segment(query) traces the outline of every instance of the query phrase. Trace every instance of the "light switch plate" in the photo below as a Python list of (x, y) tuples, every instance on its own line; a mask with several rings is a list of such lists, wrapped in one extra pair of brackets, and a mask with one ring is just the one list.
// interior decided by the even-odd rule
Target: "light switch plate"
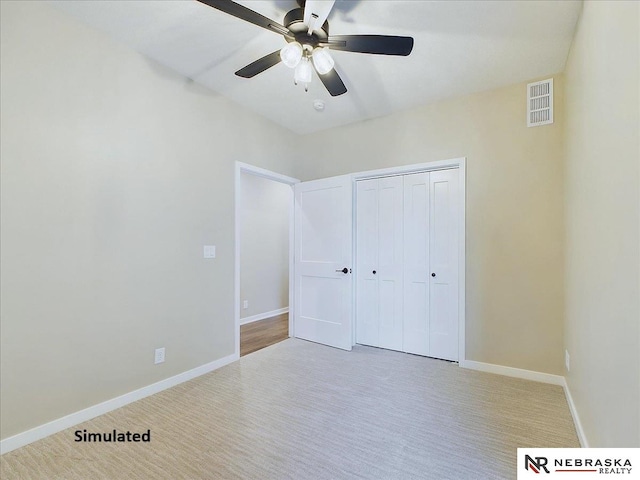
[(205, 245), (204, 248), (204, 258), (215, 258), (216, 256), (216, 247), (213, 245)]

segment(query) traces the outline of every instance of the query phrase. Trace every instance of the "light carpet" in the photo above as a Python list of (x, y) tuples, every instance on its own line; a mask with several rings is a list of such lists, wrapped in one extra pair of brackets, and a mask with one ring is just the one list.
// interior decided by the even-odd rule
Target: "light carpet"
[[(449, 362), (357, 345), (351, 353), (292, 338), (247, 356), (230, 365), (4, 455), (0, 460), (1, 479), (338, 479), (516, 479), (516, 447), (579, 447), (572, 419), (561, 387), (463, 369)], [(74, 430), (96, 432), (152, 430), (150, 443), (74, 443)]]

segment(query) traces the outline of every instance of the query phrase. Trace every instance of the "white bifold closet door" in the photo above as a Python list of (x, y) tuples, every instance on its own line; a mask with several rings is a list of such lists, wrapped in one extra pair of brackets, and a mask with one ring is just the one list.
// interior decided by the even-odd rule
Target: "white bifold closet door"
[(407, 233), (404, 244), (404, 282), (405, 286), (403, 298), (406, 312), (404, 318), (403, 341), (404, 351), (415, 354), (424, 355), (429, 355), (430, 337), (429, 333), (430, 287), (429, 253), (430, 209), (430, 186), (429, 173), (418, 173), (404, 176), (404, 227)]
[(458, 223), (459, 219), (458, 206), (458, 169), (430, 172), (430, 223), (429, 236), (430, 267), (429, 338), (429, 356), (458, 361), (458, 320), (459, 316), (458, 291)]
[(458, 209), (457, 205), (458, 169), (445, 170), (358, 181), (356, 197), (356, 245), (357, 267), (356, 302), (356, 339), (358, 343), (451, 360), (458, 360)]
[(403, 220), (402, 216), (403, 184), (401, 176), (357, 181), (356, 241), (357, 263), (357, 285), (356, 308), (360, 321), (356, 329), (356, 342), (396, 350), (402, 350), (403, 323), (402, 319), (403, 293)]

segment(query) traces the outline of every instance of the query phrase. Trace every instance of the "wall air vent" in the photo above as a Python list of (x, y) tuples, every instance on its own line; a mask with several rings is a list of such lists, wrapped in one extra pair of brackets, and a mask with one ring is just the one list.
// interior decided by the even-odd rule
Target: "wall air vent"
[(543, 125), (553, 123), (553, 79), (549, 79), (541, 81), (527, 84), (527, 126), (530, 127)]

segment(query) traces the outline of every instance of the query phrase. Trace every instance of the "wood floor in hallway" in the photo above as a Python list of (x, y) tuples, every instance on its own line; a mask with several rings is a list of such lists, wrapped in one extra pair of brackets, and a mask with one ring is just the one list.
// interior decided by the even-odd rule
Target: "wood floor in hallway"
[(240, 327), (240, 355), (243, 356), (284, 340), (288, 338), (288, 312), (280, 315), (247, 324)]

